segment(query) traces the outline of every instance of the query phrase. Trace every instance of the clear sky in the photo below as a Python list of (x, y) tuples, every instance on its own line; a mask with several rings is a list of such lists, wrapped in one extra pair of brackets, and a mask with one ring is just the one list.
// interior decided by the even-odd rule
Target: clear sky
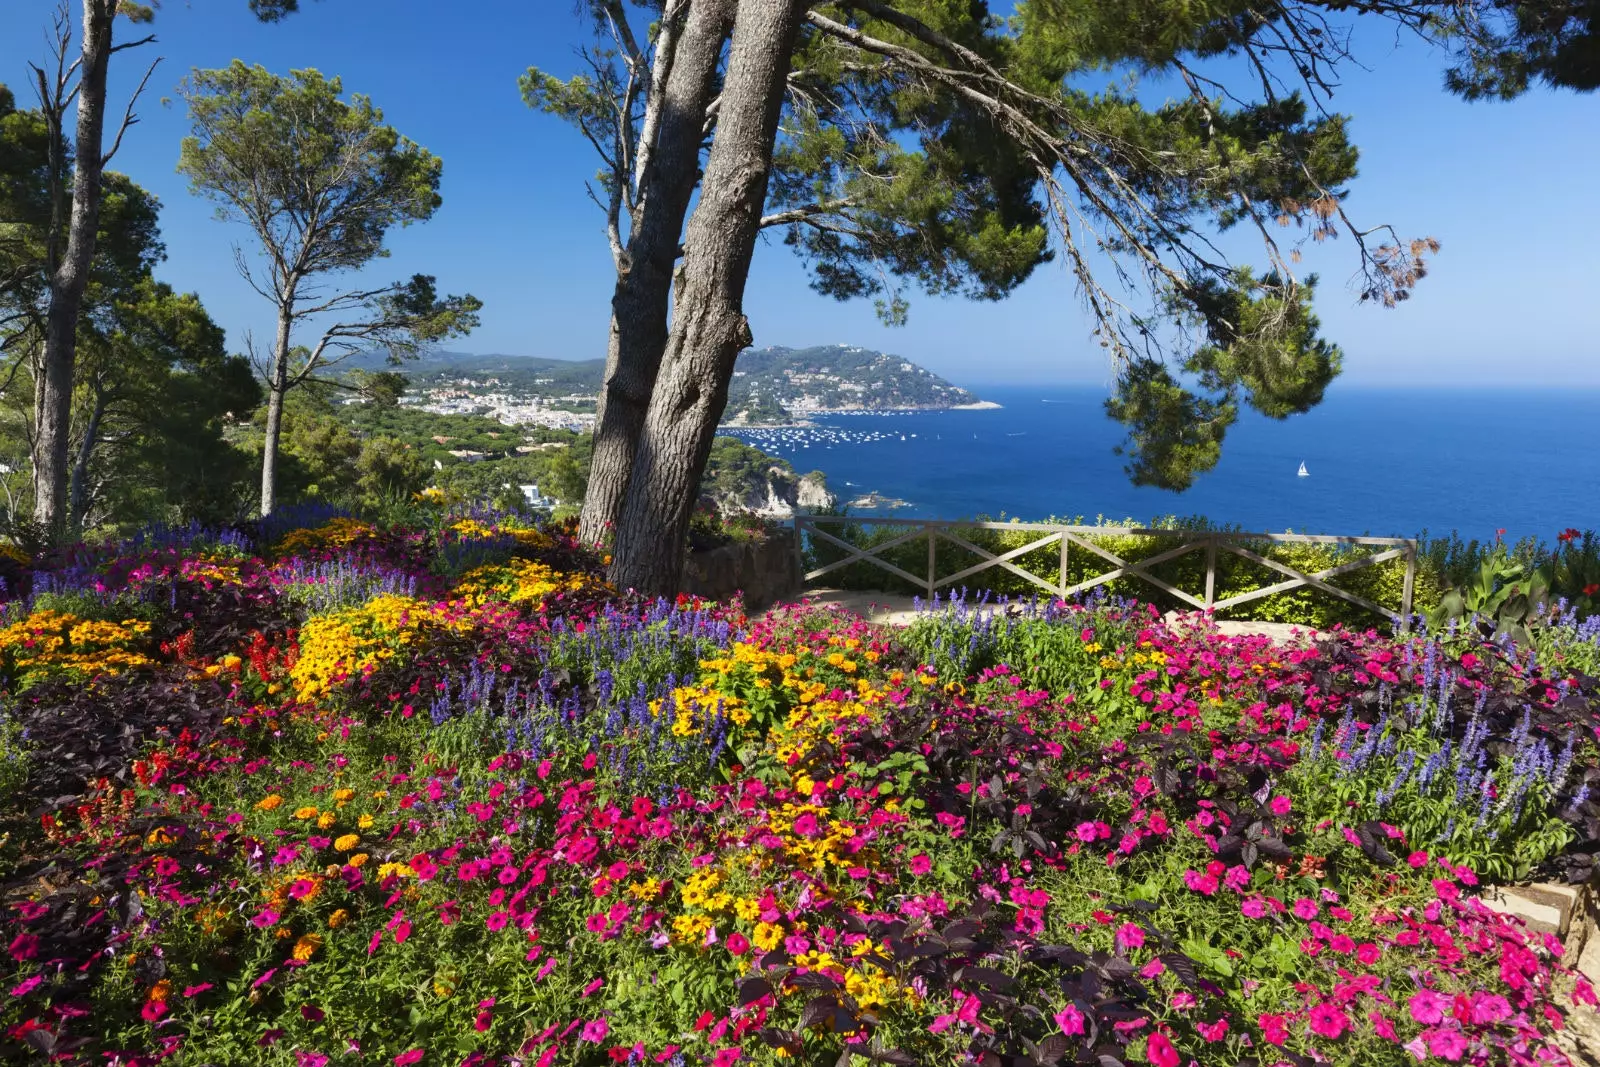
[[(431, 272), (448, 292), (473, 292), (485, 301), (482, 327), (458, 349), (575, 358), (603, 356), (611, 273), (600, 214), (583, 192), (597, 165), (588, 146), (569, 127), (522, 105), (515, 80), (531, 64), (564, 76), (579, 69), (574, 49), (585, 37), (575, 0), (324, 0), (278, 25), (261, 25), (248, 16), (245, 0), (165, 0), (153, 28), (158, 44), (114, 57), (113, 99), (124, 99), (151, 58), (164, 57), (115, 164), (161, 198), (169, 258), (158, 274), (181, 290), (197, 290), (238, 349), (246, 331), (270, 335), (271, 309), (233, 274), (231, 243), (250, 241), (243, 227), (219, 222), (173, 170), (187, 122), (172, 87), (192, 67), (220, 67), (236, 57), (281, 72), (306, 66), (342, 76), (347, 90), (369, 94), (394, 126), (444, 159), (443, 206), (432, 221), (394, 234), (392, 259), (375, 267), (375, 281)], [(1402, 234), (1437, 236), (1444, 248), (1411, 302), (1393, 311), (1358, 306), (1347, 282), (1356, 263), (1348, 240), (1315, 250), (1307, 262), (1324, 276), (1318, 306), (1328, 334), (1345, 348), (1347, 383), (1600, 385), (1600, 217), (1593, 194), (1600, 169), (1600, 97), (1537, 91), (1513, 103), (1464, 103), (1441, 90), (1442, 57), (1385, 33), (1363, 34), (1363, 69), (1349, 68), (1334, 107), (1351, 115), (1363, 163), (1348, 207), (1361, 220), (1394, 222)], [(898, 352), (962, 383), (1106, 380), (1109, 374), (1069, 280), (1058, 265), (1048, 265), (1004, 304), (914, 298), (908, 327), (879, 326), (869, 303), (840, 304), (810, 292), (800, 266), (777, 239), (760, 247), (746, 299), (757, 344), (851, 343)], [(28, 104), (28, 62), (43, 60), (53, 0), (0, 1), (0, 77)]]

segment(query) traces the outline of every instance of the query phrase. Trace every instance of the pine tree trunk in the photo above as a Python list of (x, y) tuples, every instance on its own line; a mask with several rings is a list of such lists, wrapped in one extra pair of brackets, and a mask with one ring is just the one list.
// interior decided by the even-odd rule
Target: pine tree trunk
[(598, 406), (591, 468), (580, 523), (580, 539), (592, 544), (604, 541), (614, 529), (626, 492), (629, 476), (668, 334), (668, 314), (673, 271), (688, 206), (698, 178), (699, 151), (709, 106), (714, 91), (719, 57), (731, 23), (733, 0), (695, 0), (674, 46), (654, 116), (645, 121), (645, 128), (656, 130), (648, 166), (641, 176), (638, 203), (632, 215), (626, 263), (617, 276), (613, 298), (605, 379)]
[(263, 448), (260, 513), (262, 517), (270, 515), (276, 506), (275, 493), (277, 465), (284, 399), (289, 386), (288, 377), (289, 350), (293, 318), (291, 305), (280, 305), (268, 387), (268, 405)]
[(76, 356), (76, 329), (94, 255), (100, 208), (104, 119), (108, 65), (112, 47), (112, 26), (117, 5), (114, 0), (84, 0), (80, 74), (71, 213), (65, 252), (51, 275), (33, 454), (36, 520), (54, 541), (62, 538), (67, 523), (71, 408)]
[(741, 304), (762, 212), (794, 42), (807, 0), (739, 0), (716, 133), (696, 208), (689, 222), (670, 335), (641, 436), (618, 527), (612, 578), (621, 587), (659, 595), (675, 594), (681, 575), (687, 526), (718, 423), (723, 412), (737, 354), (753, 340)]

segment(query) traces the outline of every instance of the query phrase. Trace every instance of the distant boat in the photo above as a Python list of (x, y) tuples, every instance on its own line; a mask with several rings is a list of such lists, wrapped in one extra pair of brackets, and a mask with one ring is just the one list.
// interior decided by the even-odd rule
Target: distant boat
[(1299, 466), (1297, 474), (1300, 477), (1309, 477), (1309, 472), (1303, 460)]

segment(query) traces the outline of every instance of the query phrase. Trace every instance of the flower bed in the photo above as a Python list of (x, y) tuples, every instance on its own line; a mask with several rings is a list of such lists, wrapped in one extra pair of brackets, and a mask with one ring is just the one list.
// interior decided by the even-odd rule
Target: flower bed
[(0, 762), (6, 960), (0, 1056), (100, 1063), (469, 1064), (733, 1063), (1230, 1064), (1567, 1063), (1555, 1039), (1567, 1011), (1596, 998), (1554, 941), (1481, 904), (1482, 885), (1536, 874), (1585, 880), (1600, 842), (1595, 689), (1573, 665), (1592, 662), (1594, 633), (1577, 627), (1532, 649), (1342, 632), (1307, 649), (1166, 627), (1151, 608), (1102, 600), (983, 615), (958, 604), (894, 632), (845, 614), (786, 609), (757, 622), (705, 601), (649, 602), (610, 595), (569, 534), (478, 517), (405, 532), (348, 522), (105, 549), (33, 578), (34, 599), (7, 607)]

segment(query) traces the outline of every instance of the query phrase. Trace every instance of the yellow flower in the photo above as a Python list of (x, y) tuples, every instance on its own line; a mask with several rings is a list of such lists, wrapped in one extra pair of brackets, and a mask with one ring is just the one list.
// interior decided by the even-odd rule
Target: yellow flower
[(313, 932), (309, 932), (300, 936), (295, 943), (292, 953), (294, 959), (304, 961), (308, 960), (323, 946), (324, 940), (320, 934)]
[(632, 883), (627, 890), (636, 898), (644, 900), (653, 899), (658, 896), (661, 890), (662, 884), (657, 878), (649, 877), (643, 881)]
[(324, 812), (318, 817), (317, 824), (319, 828), (325, 830), (331, 828), (336, 821), (336, 815), (332, 812)]
[(272, 811), (283, 804), (285, 798), (275, 793), (267, 796), (258, 801), (255, 806), (258, 810), (267, 811)]
[(360, 843), (360, 839), (358, 835), (354, 834), (345, 834), (335, 840), (334, 846), (338, 851), (345, 852), (352, 850)]
[(337, 929), (346, 923), (350, 917), (349, 912), (343, 908), (339, 908), (330, 914), (326, 923), (330, 929)]
[(294, 813), (294, 818), (301, 820), (310, 820), (316, 818), (319, 813), (317, 808), (313, 806), (304, 806), (297, 809)]
[(369, 857), (367, 853), (357, 853), (349, 857), (348, 864), (352, 867), (358, 868), (364, 865), (368, 861)]
[(357, 818), (357, 824), (358, 828), (363, 830), (370, 829), (374, 822), (374, 817), (370, 814), (363, 814)]
[(756, 947), (764, 952), (772, 950), (782, 941), (783, 931), (780, 925), (766, 922), (762, 922), (757, 924), (751, 938)]
[(682, 945), (694, 945), (702, 943), (712, 924), (709, 918), (699, 915), (680, 915), (673, 919), (673, 942)]
[(356, 792), (353, 789), (342, 787), (334, 791), (333, 796), (335, 801), (338, 806), (342, 806), (353, 798)]

